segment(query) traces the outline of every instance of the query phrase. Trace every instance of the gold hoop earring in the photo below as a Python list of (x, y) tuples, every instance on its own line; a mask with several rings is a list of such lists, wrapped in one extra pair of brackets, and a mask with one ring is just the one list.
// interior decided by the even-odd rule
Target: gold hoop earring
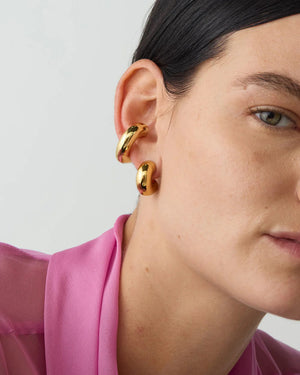
[[(130, 156), (129, 156), (131, 148), (133, 144), (137, 138), (146, 136), (150, 128), (145, 124), (137, 123), (126, 130), (121, 137), (118, 143), (116, 150), (116, 159), (122, 163), (126, 163), (131, 162)], [(156, 166), (154, 162), (149, 160), (142, 163), (138, 169), (136, 177), (136, 181), (137, 187), (141, 195), (151, 195), (158, 190), (158, 185), (156, 181), (152, 181), (152, 176), (156, 169)]]
[(143, 162), (138, 169), (136, 177), (136, 181), (137, 187), (141, 195), (147, 195), (145, 196), (151, 195), (156, 192), (158, 188), (158, 184), (154, 179), (152, 182), (152, 176), (156, 169), (156, 166), (154, 162), (148, 160), (148, 161)]
[(131, 162), (129, 155), (131, 148), (133, 144), (136, 140), (137, 138), (146, 136), (149, 130), (148, 126), (143, 124), (138, 123), (130, 127), (124, 132), (119, 141), (116, 150), (116, 159), (122, 163), (127, 163)]

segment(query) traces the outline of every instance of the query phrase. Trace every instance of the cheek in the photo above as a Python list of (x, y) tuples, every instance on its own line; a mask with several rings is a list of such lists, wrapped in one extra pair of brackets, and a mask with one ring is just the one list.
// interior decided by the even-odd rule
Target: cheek
[[(168, 240), (181, 253), (187, 263), (202, 273), (208, 272), (212, 275), (219, 275), (225, 267), (228, 281), (242, 263), (264, 264), (264, 259), (259, 259), (261, 250), (253, 245), (267, 228), (265, 223), (270, 226), (271, 210), (281, 188), (278, 167), (270, 154), (271, 150), (265, 151), (262, 140), (258, 143), (257, 134), (249, 132), (236, 131), (236, 125), (225, 122), (220, 126), (195, 127), (195, 121), (189, 124), (185, 123), (185, 131), (172, 131), (165, 146), (160, 194), (160, 215), (161, 225)], [(274, 170), (278, 171), (276, 176)]]
[(266, 203), (267, 196), (274, 185), (274, 179), (265, 168), (267, 155), (252, 147), (247, 141), (246, 136), (242, 137), (229, 130), (221, 132), (212, 127), (209, 131), (204, 129), (200, 131), (190, 130), (192, 132), (171, 134), (165, 149), (162, 176), (161, 192), (169, 206), (168, 210), (174, 210), (177, 218), (188, 217), (186, 221), (178, 220), (180, 225), (188, 225), (191, 231), (199, 227), (212, 229), (218, 226), (218, 232), (222, 237), (225, 231), (228, 236), (228, 226), (234, 234), (239, 226), (247, 226), (249, 221), (253, 220)]

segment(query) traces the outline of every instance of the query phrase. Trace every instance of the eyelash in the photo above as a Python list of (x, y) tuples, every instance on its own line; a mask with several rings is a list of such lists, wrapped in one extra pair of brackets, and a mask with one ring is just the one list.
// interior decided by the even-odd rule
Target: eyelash
[[(273, 131), (292, 131), (299, 130), (295, 122), (295, 121), (290, 118), (285, 111), (281, 110), (277, 110), (276, 108), (268, 107), (262, 107), (264, 108), (258, 107), (260, 108), (252, 109), (250, 111), (254, 118), (268, 130)], [(275, 125), (272, 125), (268, 124), (256, 116), (254, 115), (258, 113), (262, 113), (264, 112), (274, 112), (275, 114), (279, 114), (282, 116), (284, 116), (291, 122), (296, 126), (292, 127), (279, 127)]]

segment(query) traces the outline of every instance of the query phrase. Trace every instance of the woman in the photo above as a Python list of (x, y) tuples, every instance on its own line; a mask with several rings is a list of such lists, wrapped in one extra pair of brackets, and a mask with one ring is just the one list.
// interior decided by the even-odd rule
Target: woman
[(152, 374), (243, 375), (300, 374), (300, 352), (256, 328), (267, 312), (289, 319), (300, 320), (300, 104), (300, 1), (294, 1), (243, 1), (157, 0), (154, 5), (131, 65), (121, 78), (116, 91), (115, 122), (118, 138), (117, 157), (120, 162), (132, 162), (137, 170), (137, 187), (142, 197), (132, 215), (120, 215), (112, 229), (93, 240), (51, 256), (1, 243), (1, 306), (1, 373), (88, 374), (148, 375)]

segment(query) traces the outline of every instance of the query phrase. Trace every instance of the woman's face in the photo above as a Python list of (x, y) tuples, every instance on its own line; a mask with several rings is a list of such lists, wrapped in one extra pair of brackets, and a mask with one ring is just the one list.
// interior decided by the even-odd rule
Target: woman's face
[[(157, 220), (168, 240), (188, 265), (231, 296), (256, 309), (292, 319), (300, 319), (300, 259), (281, 250), (264, 234), (273, 231), (300, 231), (300, 86), (292, 85), (293, 91), (289, 90), (286, 81), (278, 75), (287, 76), (300, 83), (300, 15), (295, 15), (237, 32), (231, 36), (224, 58), (203, 64), (196, 75), (193, 86), (187, 95), (177, 101), (173, 109), (169, 128), (160, 146), (161, 170), (160, 190), (157, 200), (159, 214)], [(263, 78), (255, 84), (254, 80), (249, 79), (249, 84), (243, 83), (244, 79), (259, 72)]]

